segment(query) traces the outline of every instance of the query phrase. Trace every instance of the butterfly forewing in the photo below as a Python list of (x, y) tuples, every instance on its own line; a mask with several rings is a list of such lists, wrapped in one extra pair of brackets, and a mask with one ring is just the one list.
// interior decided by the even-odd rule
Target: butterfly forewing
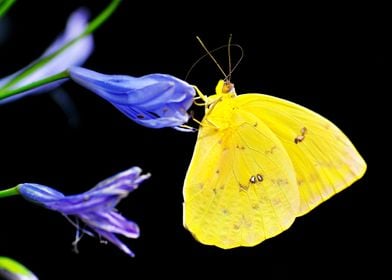
[(283, 144), (294, 166), (301, 199), (301, 206), (298, 215), (303, 215), (338, 192), (344, 189), (363, 176), (367, 165), (351, 142), (343, 132), (327, 119), (312, 111), (294, 103), (271, 96), (260, 94), (244, 94), (235, 98), (236, 105), (243, 110), (251, 113), (262, 120), (273, 132)]

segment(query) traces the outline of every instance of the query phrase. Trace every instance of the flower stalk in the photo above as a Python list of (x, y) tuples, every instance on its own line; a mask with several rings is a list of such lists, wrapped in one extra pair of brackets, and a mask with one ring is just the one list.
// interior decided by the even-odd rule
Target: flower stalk
[(17, 0), (0, 0), (0, 19), (4, 16), (11, 7), (16, 1)]
[(0, 198), (13, 196), (18, 195), (19, 195), (18, 186), (14, 186), (16, 187), (8, 188), (10, 189), (0, 190)]
[(50, 83), (64, 79), (69, 78), (69, 74), (67, 70), (62, 72), (58, 73), (48, 77), (41, 79), (20, 87), (13, 89), (8, 90), (3, 92), (0, 89), (0, 100), (28, 91), (42, 86)]

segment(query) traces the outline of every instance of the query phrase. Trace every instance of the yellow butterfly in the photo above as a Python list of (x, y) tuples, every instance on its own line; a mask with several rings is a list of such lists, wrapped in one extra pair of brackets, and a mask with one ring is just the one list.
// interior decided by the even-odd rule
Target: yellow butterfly
[(253, 246), (288, 229), (297, 217), (306, 214), (318, 205), (344, 189), (363, 176), (366, 170), (366, 163), (351, 142), (338, 127), (320, 115), (304, 107), (286, 100), (258, 93), (236, 94), (232, 83), (227, 80), (219, 80), (216, 89), (216, 94), (207, 97), (195, 87), (205, 106), (205, 115), (201, 123), (193, 156), (185, 179), (183, 192), (184, 200), (184, 225), (199, 242), (226, 249), (241, 246)]

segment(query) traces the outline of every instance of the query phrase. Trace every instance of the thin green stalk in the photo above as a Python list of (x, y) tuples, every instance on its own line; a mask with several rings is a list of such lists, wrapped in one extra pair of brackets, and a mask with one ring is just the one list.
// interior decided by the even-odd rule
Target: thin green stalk
[(111, 15), (116, 9), (121, 2), (121, 0), (114, 0), (93, 20), (92, 20), (86, 28), (84, 32), (66, 44), (61, 48), (57, 51), (47, 56), (42, 58), (34, 64), (28, 67), (16, 77), (3, 86), (3, 90), (7, 89), (13, 86), (25, 78), (33, 73), (38, 69), (42, 67), (52, 60), (55, 57), (64, 51), (71, 46), (76, 42), (85, 36), (90, 34), (103, 24)]
[[(95, 19), (91, 21), (83, 33), (79, 36), (80, 38), (87, 35), (92, 33), (103, 23), (110, 17), (117, 8), (121, 2), (123, 0), (113, 0), (110, 5), (107, 6)], [(78, 41), (78, 38), (73, 39)]]
[(52, 82), (66, 78), (69, 78), (69, 74), (68, 70), (61, 72), (45, 78), (31, 83), (27, 85), (17, 88), (10, 90), (1, 90), (0, 88), (0, 100), (4, 99), (11, 96), (27, 91), (38, 87)]
[(0, 18), (2, 18), (11, 7), (16, 1), (17, 0), (0, 0)]
[(16, 186), (5, 190), (0, 190), (0, 198), (12, 196), (17, 195), (19, 195), (18, 187), (19, 185)]

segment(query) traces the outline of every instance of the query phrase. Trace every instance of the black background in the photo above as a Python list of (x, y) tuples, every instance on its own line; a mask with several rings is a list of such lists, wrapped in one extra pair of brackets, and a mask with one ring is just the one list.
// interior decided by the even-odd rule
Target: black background
[[(42, 279), (132, 279), (134, 273), (158, 272), (160, 276), (188, 276), (197, 273), (209, 277), (206, 266), (215, 268), (214, 273), (241, 272), (244, 277), (249, 274), (262, 279), (268, 275), (301, 277), (345, 273), (359, 275), (378, 258), (380, 226), (377, 220), (378, 185), (370, 182), (368, 173), (372, 171), (370, 150), (372, 138), (376, 137), (377, 130), (371, 117), (372, 103), (384, 93), (385, 40), (382, 28), (385, 24), (381, 7), (353, 6), (347, 7), (297, 4), (272, 6), (261, 3), (250, 5), (245, 2), (230, 6), (228, 2), (216, 8), (200, 3), (184, 2), (179, 4), (124, 1), (117, 11), (95, 34), (95, 51), (84, 66), (105, 73), (139, 76), (151, 73), (166, 73), (183, 78), (194, 61), (204, 53), (194, 36), (199, 35), (210, 49), (224, 45), (232, 32), (233, 42), (242, 45), (245, 56), (232, 78), (238, 93), (259, 92), (285, 98), (303, 105), (329, 118), (347, 134), (368, 163), (369, 169), (364, 178), (304, 216), (297, 219), (289, 230), (255, 247), (224, 250), (200, 244), (182, 227), (182, 184), (193, 150), (196, 134), (181, 133), (172, 129), (153, 130), (136, 125), (108, 103), (72, 82), (66, 83), (63, 88), (73, 100), (79, 115), (78, 124), (73, 126), (49, 93), (0, 106), (0, 188), (10, 187), (22, 182), (34, 182), (52, 186), (67, 194), (83, 192), (109, 176), (136, 165), (153, 175), (117, 207), (126, 217), (138, 223), (142, 233), (139, 239), (121, 239), (137, 254), (135, 259), (130, 258), (113, 246), (100, 244), (98, 239), (85, 236), (79, 244), (80, 254), (72, 253), (72, 244), (75, 230), (61, 215), (30, 204), (18, 197), (2, 199), (0, 205), (0, 254), (15, 258), (29, 267)], [(10, 11), (6, 19), (9, 34), (0, 44), (0, 76), (5, 76), (19, 69), (40, 55), (63, 28), (69, 14), (79, 6), (87, 6), (95, 16), (109, 1), (62, 1), (19, 1)], [(212, 93), (221, 75), (210, 60), (202, 60), (187, 80), (196, 85), (206, 94)], [(224, 50), (216, 56), (226, 68), (226, 54)], [(372, 267), (372, 274), (380, 271), (378, 265)], [(182, 274), (178, 268), (188, 266)], [(233, 50), (233, 61), (239, 53)], [(224, 267), (218, 264), (221, 259), (225, 262)], [(168, 262), (164, 269), (158, 265)]]

